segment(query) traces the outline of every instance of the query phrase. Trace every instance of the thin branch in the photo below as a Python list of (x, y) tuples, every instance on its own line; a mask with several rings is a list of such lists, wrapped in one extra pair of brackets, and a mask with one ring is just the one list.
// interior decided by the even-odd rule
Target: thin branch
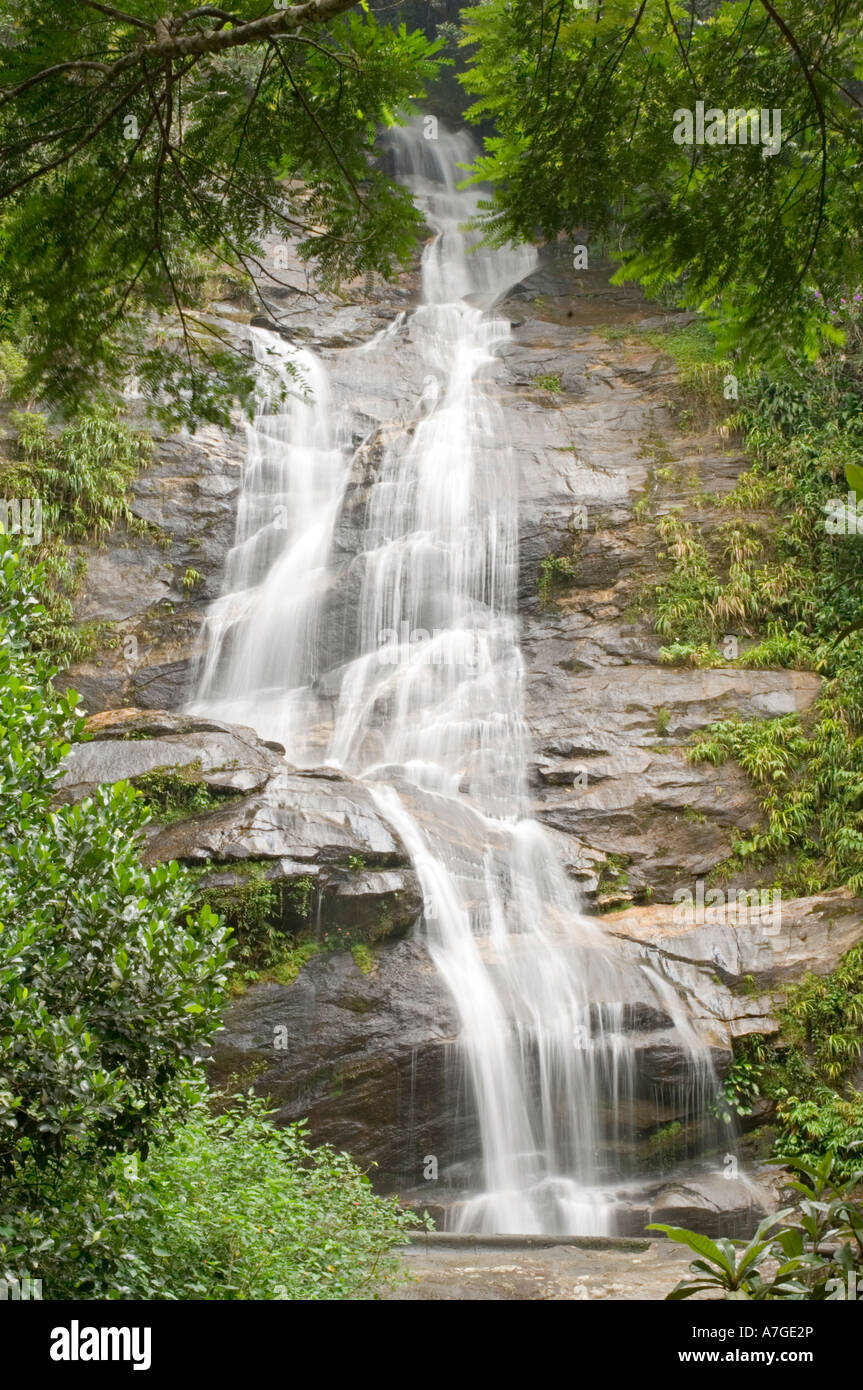
[(700, 89), (690, 63), (687, 48), (683, 43), (668, 0), (664, 0), (666, 13), (673, 30), (680, 53), (687, 71), (691, 79), (696, 100), (700, 97)]
[(821, 168), (818, 197), (818, 207), (811, 241), (806, 258), (795, 283), (795, 289), (800, 285), (808, 269), (814, 255), (824, 216), (825, 206), (827, 163), (827, 125), (823, 103), (808, 63), (793, 33), (783, 18), (778, 14), (770, 0), (761, 0), (762, 5), (770, 17), (779, 28), (798, 59), (815, 105), (820, 131), (821, 155)]
[(257, 101), (263, 81), (272, 58), (270, 46), (269, 45), (257, 78), (254, 91), (244, 114), (240, 136), (231, 169), (231, 174), (235, 173), (246, 137), (250, 115)]
[(354, 55), (343, 55), (319, 43), (305, 35), (297, 34), (279, 35), (272, 41), (273, 45), (281, 39), (294, 43), (300, 43), (316, 50), (337, 63), (340, 67), (358, 71), (359, 67)]
[(82, 60), (77, 60), (60, 63), (39, 71), (12, 88), (0, 95), (0, 107), (14, 98), (46, 79), (58, 73), (72, 69), (84, 69), (97, 70), (104, 74), (110, 73), (111, 65), (96, 61)]
[(156, 30), (155, 24), (111, 7), (102, 3), (98, 0), (78, 0), (78, 3), (122, 22), (131, 24), (154, 34)]
[(271, 48), (275, 51), (287, 75), (292, 88), (300, 101), (307, 115), (315, 126), (330, 152), (337, 166), (340, 170), (348, 183), (359, 205), (367, 210), (365, 202), (349, 169), (345, 166), (326, 131), (318, 119), (295, 80), (293, 74), (277, 44), (270, 44)]
[(236, 24), (241, 22), (240, 17), (236, 15), (211, 5), (202, 5), (185, 13), (174, 20), (172, 26), (173, 32), (178, 32), (189, 21), (202, 17), (212, 17)]
[(133, 87), (126, 90), (121, 97), (72, 149), (59, 156), (55, 159), (33, 171), (12, 185), (0, 190), (0, 199), (7, 197), (36, 179), (65, 164), (91, 141), (143, 86), (145, 79), (141, 78)]

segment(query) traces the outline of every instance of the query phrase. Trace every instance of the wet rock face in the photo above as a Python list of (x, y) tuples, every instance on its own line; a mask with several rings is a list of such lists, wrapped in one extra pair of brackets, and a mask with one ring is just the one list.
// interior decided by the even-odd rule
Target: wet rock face
[(167, 791), (203, 787), (212, 797), (212, 807), (201, 814), (179, 812), (171, 824), (160, 825), (157, 818), (148, 828), (145, 862), (152, 863), (176, 859), (192, 865), (213, 865), (214, 871), (204, 882), (219, 889), (237, 884), (250, 866), (280, 888), (284, 929), (343, 930), (361, 940), (376, 941), (405, 932), (418, 918), (423, 907), (418, 882), (401, 841), (380, 815), (366, 786), (329, 769), (299, 772), (286, 765), (279, 745), (264, 742), (250, 729), (163, 711), (129, 709), (92, 716), (87, 727), (93, 741), (74, 746), (67, 757), (57, 800), (74, 801), (92, 794), (98, 784), (118, 781), (156, 778)]
[(274, 745), (264, 744), (252, 730), (160, 712), (150, 717), (137, 710), (125, 710), (93, 717), (87, 725), (93, 741), (75, 745), (67, 757), (59, 794), (62, 801), (76, 801), (91, 795), (99, 784), (139, 778), (157, 772), (169, 772), (179, 779), (221, 792), (244, 794), (263, 790), (284, 764)]
[(476, 1151), (478, 1138), (454, 1110), (449, 1082), (455, 1067), (457, 1026), (450, 1001), (421, 943), (403, 940), (376, 951), (374, 969), (365, 975), (346, 952), (313, 957), (292, 985), (263, 984), (251, 987), (230, 1009), (214, 1053), (210, 1074), (215, 1082), (237, 1084), (253, 1077), (257, 1090), (271, 1098), (282, 1122), (308, 1117), (315, 1142), (327, 1142), (348, 1150), (361, 1163), (374, 1163), (373, 1181), (384, 1191), (401, 1190), (422, 1181), (424, 1157)]
[[(283, 1123), (308, 1116), (314, 1140), (345, 1148), (361, 1161), (376, 1164), (371, 1180), (383, 1191), (399, 1191), (413, 1201), (449, 1206), (481, 1181), (479, 1135), (464, 1089), (457, 1041), (460, 1027), (449, 996), (421, 938), (384, 943), (374, 950), (370, 973), (363, 973), (350, 955), (342, 952), (314, 957), (291, 985), (255, 984), (231, 1005), (213, 1051), (210, 1074), (217, 1085), (251, 1085), (272, 1100)], [(669, 1029), (670, 1019), (643, 1006), (632, 1006), (623, 1022), (634, 1043), (635, 1082), (609, 1114), (609, 1147), (599, 1159), (611, 1169), (630, 1170), (651, 1153), (650, 1136), (658, 1125), (691, 1120), (693, 1063)], [(717, 1043), (709, 1055), (720, 1076), (730, 1060), (730, 1051)]]
[(776, 1034), (775, 1006), (789, 984), (809, 973), (825, 975), (835, 970), (844, 954), (860, 940), (863, 902), (844, 887), (802, 899), (782, 900), (780, 894), (768, 893), (728, 902), (641, 906), (605, 915), (604, 924), (631, 956), (656, 964), (664, 977), (683, 995), (691, 1019), (710, 1021), (729, 1042), (748, 1033)]
[(245, 452), (245, 432), (240, 421), (231, 433), (208, 427), (195, 435), (163, 436), (146, 422), (153, 435), (152, 463), (131, 484), (130, 505), (133, 515), (151, 527), (149, 536), (134, 535), (122, 524), (117, 525), (100, 550), (85, 549), (88, 571), (75, 607), (80, 621), (110, 620), (119, 643), (116, 647), (73, 667), (59, 682), (76, 690), (88, 712), (131, 706), (158, 710), (175, 709), (185, 702), (194, 668), (196, 645), (207, 604), (219, 595), (225, 558), (233, 542), (237, 494)]
[(660, 1223), (695, 1230), (711, 1238), (723, 1236), (741, 1238), (749, 1236), (762, 1218), (776, 1205), (775, 1196), (767, 1182), (758, 1183), (740, 1175), (730, 1165), (723, 1171), (688, 1174), (673, 1182), (657, 1183), (623, 1202), (618, 1225), (623, 1233), (641, 1233), (649, 1223)]
[[(656, 515), (678, 506), (706, 538), (722, 519), (714, 509), (695, 507), (691, 487), (719, 495), (731, 489), (746, 461), (713, 433), (681, 432), (668, 406), (676, 391), (672, 362), (643, 338), (625, 339), (623, 329), (650, 330), (668, 323), (633, 287), (611, 287), (603, 264), (574, 273), (566, 246), (543, 247), (536, 271), (514, 289), (497, 311), (513, 323), (513, 333), (489, 371), (518, 467), (520, 519), (520, 612), (526, 673), (526, 712), (535, 750), (530, 779), (534, 814), (558, 834), (563, 859), (589, 896), (610, 897), (599, 870), (607, 858), (621, 871), (619, 901), (649, 890), (655, 901), (671, 901), (676, 888), (728, 856), (736, 830), (760, 819), (752, 788), (740, 768), (692, 765), (684, 750), (692, 732), (728, 715), (770, 716), (808, 709), (818, 692), (818, 677), (801, 672), (673, 669), (659, 662), (660, 640), (636, 603), (662, 576), (656, 532), (635, 507), (649, 488)], [(90, 710), (132, 706), (175, 710), (188, 698), (196, 667), (196, 646), (207, 603), (220, 593), (246, 444), (241, 420), (233, 432), (206, 429), (192, 437), (155, 437), (153, 463), (133, 484), (132, 511), (164, 537), (160, 545), (117, 529), (103, 549), (88, 555), (89, 569), (78, 603), (78, 617), (112, 619), (122, 643), (67, 675)], [(320, 627), (320, 743), (324, 748), (341, 666), (355, 655), (355, 610), (363, 573), (361, 549), (368, 494), (386, 442), (409, 439), (426, 372), (403, 314), (418, 300), (416, 272), (392, 286), (353, 286), (345, 299), (317, 293), (298, 261), (279, 272), (284, 288), (262, 287), (272, 311), (269, 326), (322, 354), (336, 399), (351, 404), (355, 454), (334, 539), (332, 596)], [(242, 348), (247, 345), (251, 314), (222, 304), (218, 325)], [(369, 374), (359, 347), (386, 330)], [(657, 462), (662, 462), (663, 487), (655, 489)]]

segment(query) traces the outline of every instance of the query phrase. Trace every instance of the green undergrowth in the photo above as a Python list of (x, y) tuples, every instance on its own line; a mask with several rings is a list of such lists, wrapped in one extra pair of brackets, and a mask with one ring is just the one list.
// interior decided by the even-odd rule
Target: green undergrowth
[(785, 1003), (777, 1009), (780, 1032), (777, 1040), (754, 1034), (737, 1041), (733, 1066), (719, 1097), (726, 1117), (749, 1115), (758, 1096), (771, 1101), (775, 1115), (774, 1155), (780, 1158), (795, 1158), (817, 1164), (829, 1151), (836, 1154), (838, 1175), (845, 1177), (861, 1168), (860, 1153), (863, 1143), (863, 1095), (857, 1090), (863, 1037), (863, 944), (846, 953), (836, 970), (827, 976), (808, 975), (789, 990)]
[[(232, 931), (235, 944), (233, 954), (234, 974), (230, 985), (233, 995), (241, 994), (250, 984), (267, 980), (286, 985), (292, 984), (308, 961), (322, 952), (350, 952), (360, 973), (369, 974), (375, 967), (371, 942), (378, 939), (374, 928), (339, 926), (318, 922), (315, 880), (308, 874), (287, 883), (272, 880), (268, 861), (248, 861), (230, 866), (231, 883), (211, 882), (228, 867), (211, 863), (189, 870), (199, 883), (197, 900), (204, 903), (221, 916)], [(391, 922), (381, 924), (381, 935), (391, 929)]]
[[(34, 627), (33, 645), (63, 667), (88, 659), (100, 650), (118, 645), (111, 622), (78, 622), (73, 606), (87, 569), (86, 559), (74, 549), (79, 545), (101, 541), (121, 519), (133, 533), (162, 539), (155, 529), (132, 515), (129, 505), (129, 486), (151, 455), (149, 438), (112, 414), (97, 411), (83, 413), (57, 428), (40, 412), (29, 410), (11, 413), (12, 432), (0, 454), (0, 494), (5, 502), (29, 509), (23, 518), (11, 516), (4, 505), (0, 525), (13, 529), (19, 525), (28, 542), (25, 551), (29, 563), (42, 565), (40, 597), (44, 609)], [(0, 354), (0, 389), (7, 388), (17, 369), (8, 349)]]
[(152, 810), (153, 818), (161, 824), (168, 825), (195, 815), (199, 815), (236, 799), (236, 794), (211, 787), (200, 778), (201, 765), (198, 761), (182, 769), (174, 768), (160, 768), (133, 778), (133, 784), (145, 799)]
[[(846, 467), (863, 463), (863, 366), (857, 317), (848, 319), (846, 345), (816, 366), (790, 364), (785, 379), (742, 376), (733, 414), (723, 415), (723, 431), (733, 430), (753, 461), (733, 490), (695, 521), (678, 506), (655, 517), (661, 577), (653, 592), (642, 597), (664, 642), (660, 659), (672, 665), (811, 672), (820, 678), (817, 697), (805, 712), (766, 719), (727, 718), (702, 732), (689, 753), (693, 761), (736, 762), (746, 770), (757, 793), (761, 815), (758, 825), (739, 828), (727, 872), (766, 870), (787, 893), (811, 893), (842, 884), (863, 893), (863, 534), (844, 534), (828, 527), (828, 501), (847, 495)], [(700, 382), (720, 411), (729, 363), (698, 358), (707, 348), (703, 329), (694, 324), (661, 337), (682, 366), (681, 379), (690, 391)]]

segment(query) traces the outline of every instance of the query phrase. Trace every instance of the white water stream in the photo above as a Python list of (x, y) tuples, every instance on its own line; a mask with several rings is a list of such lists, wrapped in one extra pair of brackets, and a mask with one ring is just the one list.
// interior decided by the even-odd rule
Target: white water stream
[[(402, 836), (422, 884), (428, 949), (459, 1010), (461, 1051), (481, 1140), (482, 1162), (469, 1197), (455, 1208), (462, 1230), (600, 1234), (613, 1228), (614, 1197), (608, 1159), (617, 1110), (632, 1088), (632, 1047), (623, 1027), (626, 965), (610, 948), (600, 926), (584, 917), (549, 837), (526, 813), (527, 736), (522, 709), (523, 674), (516, 615), (518, 500), (516, 471), (489, 371), (511, 327), (492, 307), (535, 263), (529, 248), (472, 253), (462, 226), (476, 208), (475, 195), (457, 191), (458, 166), (473, 157), (469, 136), (443, 133), (433, 142), (416, 126), (395, 132), (391, 143), (399, 178), (410, 188), (435, 234), (422, 256), (423, 302), (407, 322), (427, 372), (421, 397), (409, 407), (408, 427), (391, 431), (370, 485), (353, 615), (357, 655), (339, 670), (335, 720), (323, 733), (317, 690), (326, 599), (335, 580), (329, 556), (350, 470), (349, 421), (334, 406), (322, 362), (262, 330), (252, 331), (258, 360), (275, 364), (277, 378), (297, 369), (310, 393), (276, 405), (264, 395), (253, 425), (225, 591), (209, 615), (194, 710), (246, 725), (284, 744), (291, 763), (330, 763), (370, 782), (380, 811)], [(392, 349), (406, 323), (403, 319), (355, 354), (358, 372), (374, 377), (376, 352)], [(642, 975), (640, 997), (652, 994)]]

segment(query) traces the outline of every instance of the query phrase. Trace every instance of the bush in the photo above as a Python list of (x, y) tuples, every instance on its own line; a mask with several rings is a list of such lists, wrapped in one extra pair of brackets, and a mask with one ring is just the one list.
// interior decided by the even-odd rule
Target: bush
[(4, 1216), (9, 1267), (14, 1274), (41, 1277), (44, 1298), (140, 1300), (318, 1300), (369, 1298), (399, 1277), (401, 1266), (395, 1248), (420, 1221), (411, 1213), (400, 1210), (395, 1200), (375, 1197), (368, 1180), (347, 1155), (308, 1145), (304, 1123), (276, 1129), (268, 1122), (265, 1104), (249, 1095), (233, 1101), (225, 1113), (211, 1114), (203, 1088), (197, 1105), (184, 1120), (165, 1112), (163, 1134), (152, 1144), (146, 1162), (129, 1155), (104, 1167), (68, 1162), (40, 1175), (39, 1181), (13, 1182), (6, 1205), (17, 1205), (14, 1217)]
[(38, 610), (33, 594), (40, 574), (25, 572), (20, 553), (3, 541), (0, 556), (0, 712), (6, 735), (0, 778), (0, 1173), (24, 1162), (40, 1164), (59, 1157), (70, 1143), (113, 1152), (127, 1144), (146, 1144), (151, 1123), (195, 1051), (217, 1028), (227, 975), (226, 934), (208, 908), (189, 914), (193, 886), (175, 862), (144, 871), (137, 857), (145, 813), (133, 788), (121, 783), (80, 804), (52, 808), (51, 801), (70, 739), (81, 732), (74, 692), (59, 697), (50, 686), (51, 667), (26, 651), (28, 624)]
[(203, 1108), (152, 1152), (137, 1183), (126, 1185), (135, 1218), (126, 1224), (124, 1249), (117, 1264), (117, 1297), (171, 1299), (341, 1299), (371, 1296), (380, 1283), (391, 1281), (399, 1267), (391, 1251), (419, 1221), (394, 1201), (375, 1197), (368, 1179), (347, 1155), (326, 1147), (311, 1149), (305, 1133), (305, 1122), (276, 1130), (267, 1123), (264, 1103), (249, 1096), (216, 1117)]
[[(22, 552), (0, 537), (0, 715), (5, 737), (0, 772), (0, 1176), (0, 1234), (6, 1235), (5, 1257), (25, 1262), (30, 1211), (37, 1211), (46, 1168), (77, 1162), (99, 1163), (128, 1146), (145, 1152), (166, 1101), (176, 1103), (193, 1068), (192, 1057), (218, 1026), (227, 976), (226, 932), (209, 908), (188, 912), (193, 885), (176, 863), (144, 871), (137, 857), (145, 811), (132, 788), (121, 783), (76, 806), (51, 806), (64, 754), (81, 727), (74, 692), (60, 697), (51, 686), (52, 667), (27, 651), (27, 637), (42, 613), (35, 595), (41, 576), (22, 561)], [(33, 1182), (34, 1203), (21, 1198), (20, 1183)]]

